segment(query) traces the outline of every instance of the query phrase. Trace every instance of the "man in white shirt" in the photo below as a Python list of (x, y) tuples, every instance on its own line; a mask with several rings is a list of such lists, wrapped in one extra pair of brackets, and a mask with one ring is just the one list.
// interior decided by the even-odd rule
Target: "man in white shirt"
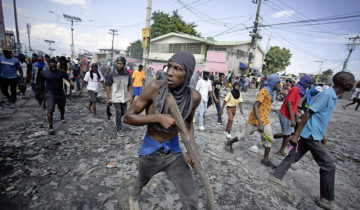
[(212, 89), (212, 85), (210, 80), (209, 79), (209, 71), (205, 70), (203, 72), (203, 77), (197, 82), (196, 89), (200, 94), (201, 96), (201, 101), (199, 105), (199, 108), (195, 115), (195, 118), (198, 118), (199, 124), (199, 129), (201, 130), (205, 130), (204, 126), (203, 125), (203, 118), (206, 112), (207, 108), (207, 103), (210, 95), (211, 98), (213, 96), (211, 95)]
[(96, 106), (97, 94), (99, 90), (100, 83), (102, 83), (103, 87), (105, 88), (104, 80), (102, 75), (98, 72), (98, 65), (96, 64), (92, 64), (91, 67), (91, 71), (86, 72), (85, 76), (84, 76), (82, 88), (80, 92), (80, 96), (83, 88), (87, 82), (87, 88), (89, 96), (90, 103), (88, 107), (88, 108), (90, 111), (92, 106), (93, 110), (94, 116), (96, 116)]

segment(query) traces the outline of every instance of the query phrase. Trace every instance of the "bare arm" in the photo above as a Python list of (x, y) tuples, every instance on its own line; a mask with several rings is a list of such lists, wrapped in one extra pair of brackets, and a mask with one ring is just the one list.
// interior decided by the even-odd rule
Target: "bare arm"
[(21, 80), (23, 77), (23, 71), (21, 65), (18, 69), (20, 76)]
[(259, 109), (260, 103), (259, 101), (256, 101), (253, 107), (253, 110), (256, 118), (259, 124), (258, 129), (261, 133), (262, 131), (263, 133), (264, 129), (259, 113)]
[(218, 103), (219, 101), (216, 97), (214, 90), (215, 92), (215, 86), (212, 86), (212, 96), (214, 100), (215, 103)]
[(287, 109), (289, 113), (291, 120), (291, 126), (294, 127), (296, 126), (296, 123), (294, 115), (292, 111), (292, 102), (288, 101), (286, 105), (287, 105)]
[(243, 114), (242, 103), (241, 101), (239, 104), (240, 113)]
[(107, 97), (106, 100), (106, 104), (109, 105), (110, 103), (110, 98), (111, 86), (106, 86), (106, 93)]
[(303, 128), (313, 113), (314, 112), (309, 109), (303, 116), (301, 121), (298, 126), (296, 131), (295, 132), (292, 136), (290, 140), (290, 143), (293, 144), (297, 144), (298, 139)]
[(132, 125), (140, 126), (149, 124), (154, 123), (160, 123), (164, 128), (168, 129), (176, 125), (176, 121), (171, 115), (163, 114), (155, 114), (139, 115), (142, 111), (146, 109), (153, 101), (155, 94), (162, 83), (161, 81), (152, 81), (149, 85), (145, 87), (141, 95), (132, 103), (130, 107), (127, 111), (123, 118), (124, 123)]

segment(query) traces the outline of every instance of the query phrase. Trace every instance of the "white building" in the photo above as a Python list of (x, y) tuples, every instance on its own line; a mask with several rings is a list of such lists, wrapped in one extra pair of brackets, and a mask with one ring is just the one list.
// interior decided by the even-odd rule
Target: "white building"
[[(173, 54), (179, 51), (184, 50), (188, 51), (194, 55), (197, 63), (195, 71), (201, 71), (205, 68), (213, 72), (224, 72), (231, 71), (239, 74), (240, 68), (239, 70), (240, 62), (247, 65), (248, 59), (248, 53), (251, 41), (216, 41), (177, 32), (173, 32), (151, 39), (149, 59), (155, 71), (162, 69), (163, 66)], [(262, 68), (263, 61), (263, 57), (265, 54), (264, 50), (258, 46), (255, 55), (255, 59), (253, 64), (253, 68), (259, 70)], [(242, 69), (242, 75), (246, 72)]]

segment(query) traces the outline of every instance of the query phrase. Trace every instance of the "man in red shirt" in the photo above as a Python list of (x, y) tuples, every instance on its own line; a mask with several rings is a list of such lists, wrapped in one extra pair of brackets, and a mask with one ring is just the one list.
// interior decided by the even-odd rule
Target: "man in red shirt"
[(295, 115), (298, 107), (298, 105), (302, 96), (305, 96), (306, 90), (311, 86), (312, 80), (311, 76), (305, 74), (295, 86), (291, 88), (286, 97), (279, 112), (278, 113), (281, 126), (281, 133), (274, 134), (273, 138), (284, 138), (280, 150), (276, 153), (279, 155), (286, 156), (285, 150), (288, 141), (291, 135), (294, 131), (294, 128), (296, 125)]

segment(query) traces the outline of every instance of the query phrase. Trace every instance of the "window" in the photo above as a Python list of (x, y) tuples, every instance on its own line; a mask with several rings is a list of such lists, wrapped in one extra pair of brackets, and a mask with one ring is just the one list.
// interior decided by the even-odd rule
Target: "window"
[(191, 53), (194, 54), (201, 54), (201, 46), (203, 45), (199, 44), (186, 44), (186, 50)]
[(202, 45), (200, 44), (181, 43), (178, 43), (174, 44), (152, 44), (151, 47), (151, 52), (154, 53), (175, 53), (184, 50), (188, 51), (193, 54), (201, 54), (201, 49)]

